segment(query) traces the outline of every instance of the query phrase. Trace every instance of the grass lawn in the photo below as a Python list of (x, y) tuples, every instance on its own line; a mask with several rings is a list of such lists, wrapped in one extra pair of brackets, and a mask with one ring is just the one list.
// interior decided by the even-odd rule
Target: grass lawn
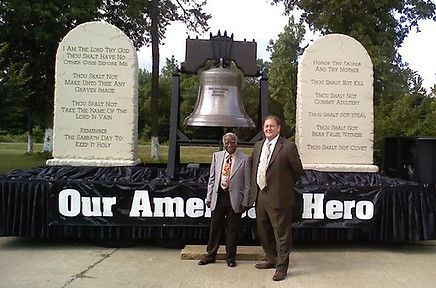
[[(44, 165), (47, 158), (47, 156), (41, 153), (35, 153), (32, 155), (28, 155), (25, 153), (27, 149), (27, 143), (0, 143), (0, 174), (11, 170), (18, 169), (27, 169), (33, 167)], [(42, 144), (34, 144), (34, 151), (42, 151)]]
[[(16, 169), (26, 169), (38, 166), (43, 166), (48, 158), (49, 157), (44, 154), (38, 152), (42, 150), (42, 144), (34, 144), (34, 155), (26, 155), (27, 143), (0, 143), (0, 174)], [(183, 146), (181, 149), (181, 163), (210, 163), (212, 153), (218, 151), (218, 147), (205, 147)], [(142, 162), (147, 163), (157, 163), (151, 159), (150, 152), (150, 145), (139, 145), (139, 155)], [(168, 155), (168, 146), (161, 145), (161, 150), (160, 152), (161, 158), (158, 162), (163, 163), (167, 163)], [(246, 154), (251, 154), (251, 148), (241, 148)]]

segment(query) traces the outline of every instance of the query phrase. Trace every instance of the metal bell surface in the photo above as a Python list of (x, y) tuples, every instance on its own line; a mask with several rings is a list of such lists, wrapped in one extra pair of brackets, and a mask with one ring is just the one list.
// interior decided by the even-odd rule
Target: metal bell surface
[(220, 67), (210, 69), (201, 73), (199, 90), (196, 103), (194, 110), (184, 121), (184, 125), (195, 126), (233, 127), (255, 127), (254, 123), (244, 109), (241, 96), (241, 77), (235, 72), (228, 68), (226, 68)]

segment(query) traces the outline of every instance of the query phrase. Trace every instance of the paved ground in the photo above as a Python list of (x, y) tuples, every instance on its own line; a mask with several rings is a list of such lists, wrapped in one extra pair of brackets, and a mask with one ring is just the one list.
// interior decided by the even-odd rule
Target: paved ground
[(330, 244), (297, 246), (292, 256), (292, 266), (289, 277), (280, 283), (271, 280), (274, 270), (259, 271), (254, 268), (255, 261), (239, 261), (237, 268), (228, 268), (223, 261), (205, 266), (198, 266), (195, 260), (180, 260), (180, 249), (171, 249), (143, 244), (133, 247), (116, 249), (99, 247), (80, 241), (40, 241), (17, 238), (0, 238), (0, 288), (75, 288), (80, 287), (93, 288), (130, 287), (134, 288), (149, 287), (155, 288), (164, 287), (236, 287), (240, 288), (271, 287), (357, 287), (361, 288), (376, 287), (402, 287), (406, 288), (436, 287), (436, 240), (417, 244), (402, 245)]

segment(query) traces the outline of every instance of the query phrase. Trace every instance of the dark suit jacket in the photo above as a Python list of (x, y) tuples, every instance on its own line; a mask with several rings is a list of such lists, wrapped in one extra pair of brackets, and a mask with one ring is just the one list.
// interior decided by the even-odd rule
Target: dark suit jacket
[[(269, 162), (266, 173), (266, 179), (267, 187), (265, 188), (270, 206), (275, 209), (289, 207), (294, 204), (295, 193), (294, 186), (296, 181), (303, 173), (303, 169), (296, 145), (292, 142), (287, 140), (283, 137), (279, 137)], [(258, 167), (262, 146), (265, 140), (261, 140), (256, 143), (253, 150), (252, 159), (253, 166), (252, 166), (251, 189), (252, 200), (250, 204), (257, 200), (259, 189), (256, 180)]]

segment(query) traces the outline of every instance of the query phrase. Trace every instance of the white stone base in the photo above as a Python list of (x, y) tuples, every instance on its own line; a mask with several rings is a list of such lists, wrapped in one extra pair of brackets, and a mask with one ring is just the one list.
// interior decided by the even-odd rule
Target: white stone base
[(372, 165), (360, 164), (362, 165), (356, 164), (303, 164), (303, 168), (306, 170), (314, 170), (328, 172), (378, 172), (379, 170), (378, 166)]
[(134, 160), (109, 160), (97, 159), (93, 160), (85, 159), (50, 159), (46, 161), (46, 165), (51, 166), (98, 166), (102, 167), (119, 166), (134, 166), (140, 163), (141, 163), (140, 159)]

